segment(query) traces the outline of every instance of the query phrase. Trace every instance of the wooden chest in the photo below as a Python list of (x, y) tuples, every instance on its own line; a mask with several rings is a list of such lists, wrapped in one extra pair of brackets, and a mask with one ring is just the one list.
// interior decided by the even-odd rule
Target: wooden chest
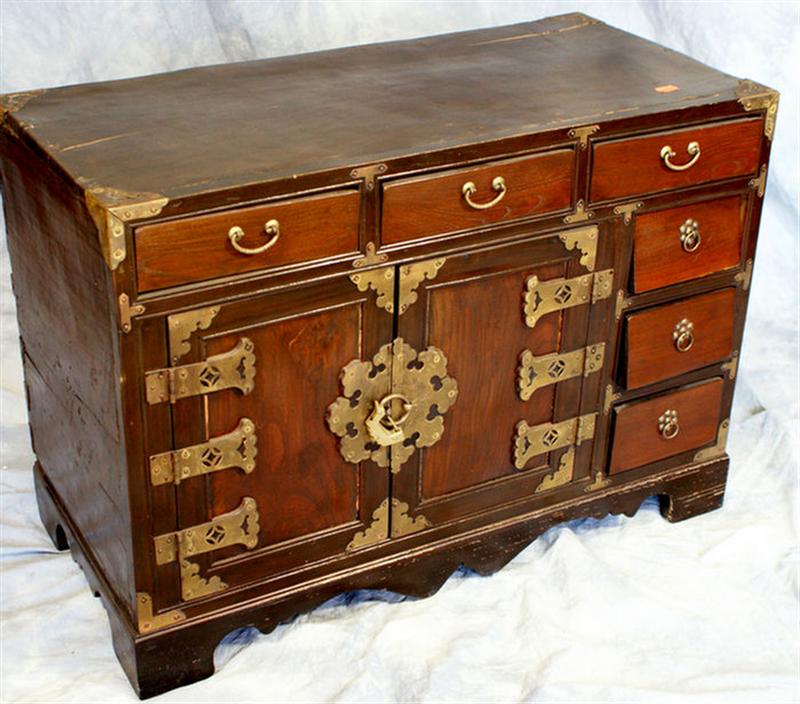
[(212, 674), (214, 646), (231, 630), (251, 624), (262, 631), (347, 589), (378, 588), (414, 595), (430, 595), (462, 564), (484, 574), (497, 570), (548, 527), (570, 518), (634, 512), (646, 497), (659, 495), (667, 519), (680, 520), (721, 506), (728, 464), (725, 445), (778, 96), (769, 88), (730, 77), (577, 13), (516, 26), (3, 97), (2, 178), (42, 520), (58, 547), (71, 549), (109, 612), (116, 651), (134, 687), (143, 698)]

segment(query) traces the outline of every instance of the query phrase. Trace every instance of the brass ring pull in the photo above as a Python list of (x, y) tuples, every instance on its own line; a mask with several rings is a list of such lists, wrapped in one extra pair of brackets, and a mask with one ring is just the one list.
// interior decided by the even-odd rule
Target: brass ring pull
[(692, 157), (687, 163), (680, 165), (674, 164), (669, 160), (677, 155), (669, 145), (662, 147), (660, 154), (661, 158), (666, 166), (671, 170), (676, 171), (685, 171), (694, 165), (700, 157), (701, 151), (699, 143), (694, 141), (687, 144), (687, 152)]
[(658, 419), (658, 430), (662, 437), (668, 440), (672, 439), (677, 436), (680, 430), (677, 413), (675, 410), (669, 409), (664, 412)]
[[(374, 400), (373, 410), (365, 422), (367, 432), (373, 441), (382, 446), (389, 446), (405, 440), (405, 434), (401, 426), (407, 421), (413, 406), (409, 400), (401, 394), (395, 393), (384, 396), (381, 400)], [(395, 399), (401, 401), (403, 413), (398, 419), (391, 416), (392, 404)]]
[(684, 318), (677, 323), (673, 331), (673, 337), (675, 348), (681, 353), (686, 352), (692, 347), (694, 342), (693, 331), (693, 323), (687, 319)]
[(272, 219), (265, 223), (264, 230), (265, 234), (271, 238), (268, 241), (259, 247), (253, 248), (248, 248), (239, 244), (240, 240), (246, 235), (241, 227), (237, 226), (231, 227), (228, 233), (228, 237), (235, 250), (246, 255), (255, 255), (265, 252), (276, 244), (280, 236), (280, 228), (278, 220)]
[(696, 220), (689, 218), (679, 227), (681, 248), (686, 252), (690, 253), (697, 250), (701, 243), (701, 236), (699, 230), (699, 226)]
[(481, 210), (486, 210), (496, 205), (502, 200), (505, 195), (507, 190), (504, 178), (500, 176), (493, 178), (492, 185), (492, 189), (498, 193), (492, 200), (486, 203), (482, 204), (472, 201), (471, 197), (477, 193), (477, 187), (474, 182), (470, 181), (463, 184), (462, 189), (462, 194), (468, 205), (474, 209)]

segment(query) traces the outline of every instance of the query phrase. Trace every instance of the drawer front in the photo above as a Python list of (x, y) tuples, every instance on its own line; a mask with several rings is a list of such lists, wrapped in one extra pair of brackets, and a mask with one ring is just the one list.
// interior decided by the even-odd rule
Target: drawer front
[[(495, 162), (471, 168), (387, 183), (383, 190), (382, 223), (382, 243), (387, 244), (401, 242), (438, 234), (462, 230), (570, 208), (575, 158), (572, 149)], [(474, 184), (472, 189), (465, 184)]]
[[(354, 191), (295, 199), (139, 227), (135, 233), (138, 290), (146, 291), (236, 274), (353, 253), (358, 250), (359, 194)], [(235, 244), (246, 252), (238, 251), (230, 237), (231, 228), (240, 228), (242, 234)]]
[[(591, 201), (600, 201), (683, 187), (756, 173), (763, 133), (761, 120), (738, 120), (717, 125), (670, 131), (648, 136), (610, 141), (593, 147), (593, 169), (591, 183)], [(668, 146), (676, 155), (667, 159), (662, 157), (662, 150)], [(689, 146), (693, 143), (699, 144), (699, 154), (690, 155)], [(669, 168), (668, 162), (678, 169)]]
[(637, 388), (723, 360), (731, 355), (735, 309), (735, 289), (729, 288), (634, 313), (628, 316), (626, 323), (626, 387), (630, 389)]
[(634, 244), (633, 290), (638, 293), (652, 290), (700, 277), (739, 265), (746, 200), (737, 196), (640, 215), (636, 218)]
[(700, 384), (654, 398), (627, 404), (615, 409), (614, 433), (609, 473), (613, 474), (645, 465), (713, 442), (717, 435), (724, 382), (719, 378)]

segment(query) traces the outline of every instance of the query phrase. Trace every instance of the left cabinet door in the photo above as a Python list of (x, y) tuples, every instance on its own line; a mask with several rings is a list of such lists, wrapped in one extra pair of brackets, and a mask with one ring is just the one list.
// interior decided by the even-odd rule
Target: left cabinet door
[(391, 341), (392, 317), (380, 312), (346, 276), (242, 300), (176, 313), (165, 320), (167, 360), (163, 370), (149, 370), (145, 376), (148, 414), (161, 425), (156, 434), (164, 438), (163, 423), (172, 423), (172, 447), (148, 456), (148, 478), (155, 506), (169, 504), (172, 491), (176, 508), (174, 529), (154, 537), (153, 548), (157, 581), (174, 600), (189, 601), (345, 554), (355, 534), (373, 527), (373, 514), (388, 496), (388, 472), (367, 460), (354, 464), (344, 460), (324, 421), (330, 402), (339, 395), (341, 370), (352, 360), (370, 356), (373, 350)]

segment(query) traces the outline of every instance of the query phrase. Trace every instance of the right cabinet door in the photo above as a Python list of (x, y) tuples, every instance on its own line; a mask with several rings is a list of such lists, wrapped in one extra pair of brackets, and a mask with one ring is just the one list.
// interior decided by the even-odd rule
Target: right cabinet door
[[(413, 520), (432, 527), (517, 501), (528, 504), (533, 497), (589, 478), (597, 396), (604, 373), (606, 325), (610, 312), (613, 281), (612, 257), (597, 226), (589, 226), (446, 257), (433, 278), (423, 279), (405, 310), (400, 300), (397, 335), (417, 350), (434, 347), (447, 359), (447, 375), (458, 383), (458, 399), (445, 414), (443, 434), (435, 443), (410, 455), (393, 477), (392, 495)], [(415, 279), (413, 268), (401, 267), (399, 292), (403, 296), (403, 276)]]

